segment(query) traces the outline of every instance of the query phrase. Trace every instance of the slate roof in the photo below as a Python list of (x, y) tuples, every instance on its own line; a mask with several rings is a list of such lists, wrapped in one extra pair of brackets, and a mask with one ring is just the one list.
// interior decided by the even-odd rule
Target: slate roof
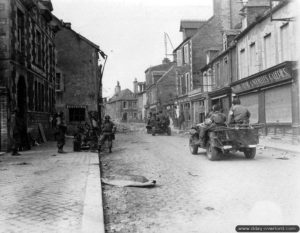
[(181, 33), (184, 28), (193, 29), (197, 29), (201, 27), (206, 21), (204, 20), (205, 21), (201, 20), (181, 20), (180, 23), (180, 31)]
[(125, 89), (119, 92), (119, 93), (114, 95), (109, 101), (109, 102), (113, 102), (123, 100), (135, 100), (137, 99), (135, 94), (131, 91), (129, 89)]

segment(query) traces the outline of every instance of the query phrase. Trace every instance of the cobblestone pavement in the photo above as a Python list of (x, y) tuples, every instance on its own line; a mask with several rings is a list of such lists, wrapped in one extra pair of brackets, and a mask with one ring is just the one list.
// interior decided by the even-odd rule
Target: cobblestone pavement
[[(71, 153), (57, 154), (55, 143), (50, 142), (34, 148), (30, 151), (22, 152), (22, 156), (15, 157), (7, 154), (0, 157), (0, 232), (6, 233), (10, 232), (31, 233), (35, 232), (39, 233), (46, 232), (81, 232), (86, 190), (86, 186), (89, 173), (94, 169), (99, 169), (98, 162), (98, 155), (94, 153), (81, 152), (77, 153), (71, 152), (71, 146), (65, 148)], [(100, 192), (100, 182), (98, 176), (94, 181), (96, 186), (98, 182)]]
[(143, 175), (150, 180), (157, 179), (157, 187), (151, 188), (117, 187), (103, 184), (104, 210), (105, 214), (106, 232), (167, 233), (228, 233), (235, 232), (236, 225), (249, 224), (299, 224), (300, 208), (300, 185), (298, 181), (300, 173), (300, 160), (299, 155), (268, 149), (259, 150), (254, 160), (248, 160), (240, 153), (231, 154), (222, 160), (213, 162), (206, 159), (204, 151), (200, 150), (198, 155), (193, 155), (189, 153), (187, 138), (178, 136), (152, 136), (140, 132), (115, 135), (116, 139), (112, 154), (105, 154), (101, 155), (102, 177), (114, 175)]

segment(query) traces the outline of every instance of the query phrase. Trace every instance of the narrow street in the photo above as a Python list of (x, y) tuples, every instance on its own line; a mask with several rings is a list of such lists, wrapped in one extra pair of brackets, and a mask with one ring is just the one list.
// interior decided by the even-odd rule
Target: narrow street
[(135, 232), (140, 233), (145, 232), (212, 233), (235, 232), (236, 225), (257, 224), (299, 224), (300, 199), (299, 195), (300, 187), (298, 180), (300, 173), (299, 167), (300, 163), (299, 155), (268, 149), (259, 149), (254, 160), (247, 160), (242, 153), (232, 154), (220, 161), (213, 162), (206, 159), (204, 150), (199, 150), (198, 156), (190, 154), (188, 147), (188, 139), (185, 135), (162, 136), (152, 136), (140, 131), (128, 133), (117, 134), (112, 154), (103, 153), (101, 157), (102, 177), (107, 177), (113, 175), (141, 175), (157, 181), (156, 187), (151, 188), (120, 187), (103, 184), (103, 192), (106, 232)]

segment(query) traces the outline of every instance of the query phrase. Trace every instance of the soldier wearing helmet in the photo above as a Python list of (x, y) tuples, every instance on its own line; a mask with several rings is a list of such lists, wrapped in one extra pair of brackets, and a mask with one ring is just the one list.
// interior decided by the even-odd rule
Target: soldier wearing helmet
[(62, 111), (60, 111), (57, 115), (56, 119), (56, 123), (57, 131), (56, 136), (58, 151), (58, 153), (67, 153), (63, 150), (63, 146), (65, 145), (65, 136), (67, 129), (67, 127), (65, 121), (64, 115)]
[(212, 106), (212, 110), (208, 115), (203, 124), (200, 125), (199, 140), (198, 144), (199, 143), (201, 147), (204, 147), (205, 143), (207, 139), (207, 131), (212, 128), (218, 126), (224, 126), (226, 121), (226, 116), (219, 110), (221, 110), (219, 105), (217, 104)]
[(237, 97), (236, 96), (232, 102), (232, 106), (229, 112), (228, 119), (228, 124), (232, 124), (230, 123), (237, 124), (249, 124), (249, 119), (251, 115), (249, 111), (246, 107), (242, 106), (239, 98)]
[(102, 147), (106, 140), (108, 141), (109, 153), (111, 153), (112, 145), (112, 140), (114, 139), (114, 135), (116, 131), (116, 128), (113, 122), (111, 120), (110, 122), (110, 117), (109, 115), (105, 115), (104, 119), (105, 119), (103, 124), (102, 125), (101, 129), (102, 135), (99, 140), (99, 145), (98, 149), (100, 153), (101, 150), (101, 146)]

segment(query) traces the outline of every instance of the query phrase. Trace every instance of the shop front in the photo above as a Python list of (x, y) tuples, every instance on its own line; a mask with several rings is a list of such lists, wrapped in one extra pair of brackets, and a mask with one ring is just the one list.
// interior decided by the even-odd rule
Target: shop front
[(193, 124), (195, 124), (202, 123), (205, 119), (205, 117), (208, 111), (207, 98), (208, 100), (207, 94), (202, 92), (201, 94), (201, 90), (196, 89), (189, 93), (189, 98), (191, 102), (191, 110), (192, 114), (191, 115), (192, 119), (191, 119)]
[(275, 137), (280, 137), (285, 136), (288, 138), (297, 138), (299, 134), (299, 111), (298, 82), (295, 64), (291, 62), (285, 62), (263, 71), (244, 79), (235, 82), (231, 84), (232, 92), (235, 93), (241, 99), (241, 104), (247, 107), (251, 113), (250, 123), (264, 123), (265, 127), (263, 131), (264, 134)]

